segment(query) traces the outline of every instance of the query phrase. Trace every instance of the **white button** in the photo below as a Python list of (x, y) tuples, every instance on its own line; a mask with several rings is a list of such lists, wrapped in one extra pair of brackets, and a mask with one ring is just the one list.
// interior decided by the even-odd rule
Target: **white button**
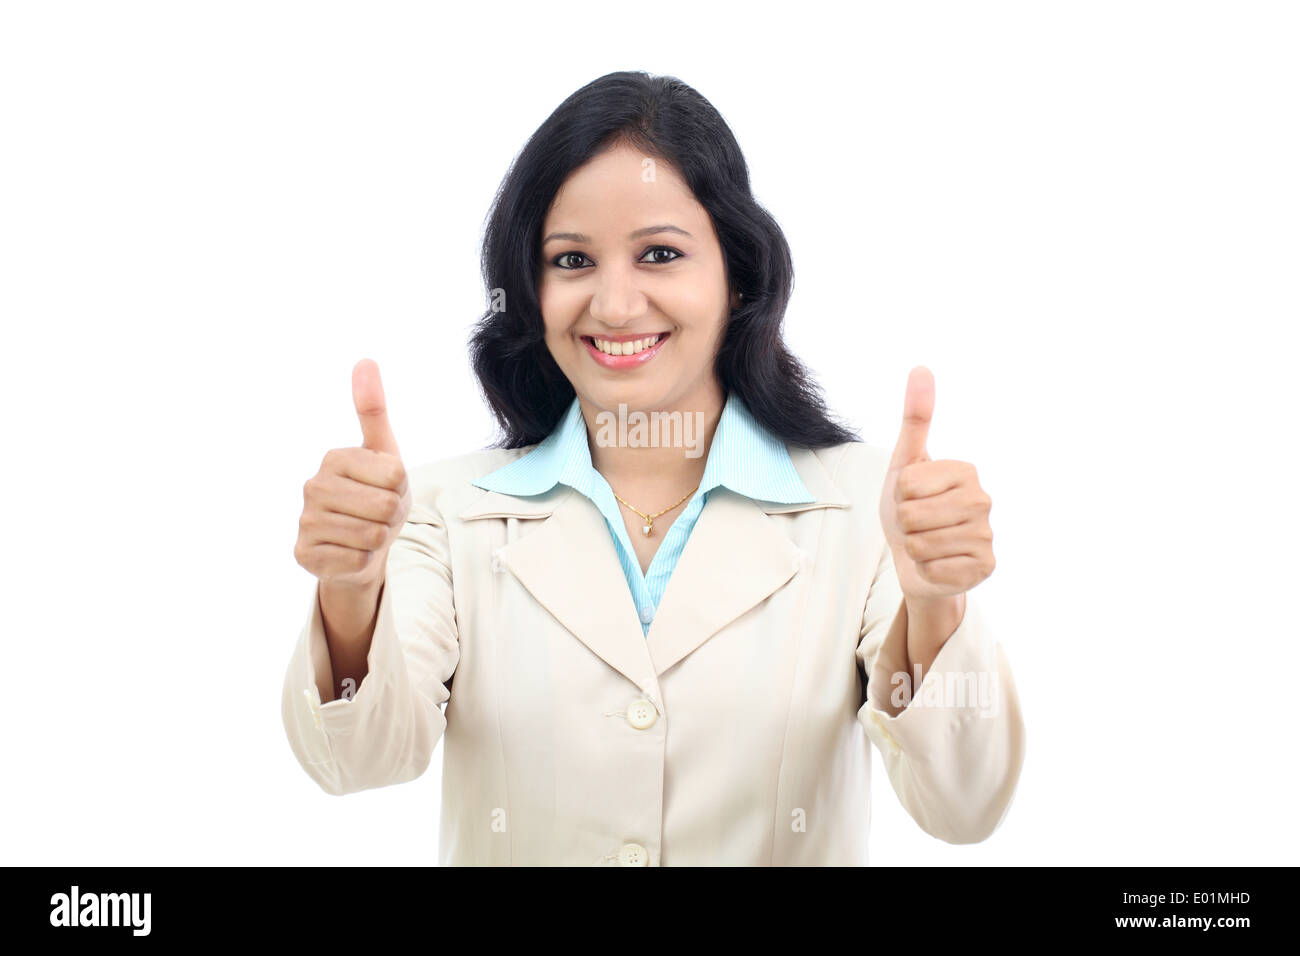
[(640, 615), (641, 622), (648, 625), (653, 619), (655, 611), (652, 605), (647, 604), (641, 608)]
[(503, 568), (502, 562), (499, 556), (501, 548), (499, 548), (493, 551), (491, 559), (491, 567), (494, 572), (500, 572)]
[(633, 843), (627, 843), (619, 850), (618, 861), (620, 866), (634, 866), (643, 867), (648, 866), (649, 855), (647, 850), (641, 845)]
[(631, 703), (626, 712), (627, 721), (637, 730), (647, 729), (657, 721), (657, 710), (651, 702), (645, 699), (640, 699)]

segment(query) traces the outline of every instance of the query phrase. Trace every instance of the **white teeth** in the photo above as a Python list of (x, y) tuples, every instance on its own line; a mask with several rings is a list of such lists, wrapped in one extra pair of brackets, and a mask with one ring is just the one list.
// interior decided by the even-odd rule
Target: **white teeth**
[(615, 355), (631, 355), (636, 354), (656, 344), (662, 336), (656, 335), (646, 338), (625, 342), (612, 342), (593, 337), (593, 341), (597, 348), (606, 354)]

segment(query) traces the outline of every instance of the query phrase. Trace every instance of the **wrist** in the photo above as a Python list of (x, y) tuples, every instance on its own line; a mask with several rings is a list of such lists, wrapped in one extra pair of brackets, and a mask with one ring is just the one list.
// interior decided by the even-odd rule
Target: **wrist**
[(904, 598), (908, 620), (907, 633), (907, 643), (910, 661), (924, 661), (926, 668), (946, 641), (956, 630), (964, 617), (965, 607), (965, 592), (937, 598), (924, 598), (920, 599)]
[(943, 616), (963, 612), (965, 605), (965, 592), (937, 597), (924, 597), (916, 598), (904, 594), (904, 601), (910, 615), (931, 616)]

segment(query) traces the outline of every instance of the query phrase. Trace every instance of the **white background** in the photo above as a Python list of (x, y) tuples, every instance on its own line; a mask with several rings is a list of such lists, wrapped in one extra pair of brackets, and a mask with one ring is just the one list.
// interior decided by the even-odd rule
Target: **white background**
[(1300, 18), (1293, 3), (1089, 3), (730, 4), (10, 3), (0, 7), (0, 316), (3, 320), (3, 669), (0, 720), (5, 862), (32, 864), (434, 863), (442, 748), (417, 782), (336, 798), (321, 792), (291, 756), (279, 715), (283, 672), (311, 604), (313, 580), (292, 558), (304, 483), (330, 447), (360, 444), (349, 374), (359, 357), (378, 360), (407, 466), (487, 445), (494, 432), (467, 365), (466, 334), (485, 304), (477, 247), (492, 194), (525, 139), (570, 92), (610, 70), (641, 69), (685, 79), (720, 109), (746, 152), (757, 196), (783, 226), (794, 252), (798, 286), (787, 316), (788, 340), (867, 441), (893, 447), (909, 367), (928, 364), (938, 383), (930, 455), (973, 461), (992, 499), (997, 572), (975, 591), (1010, 658), (1028, 722), (1028, 756), (1011, 813), (986, 843), (953, 847), (927, 836), (901, 809), (876, 754), (872, 864), (1296, 864), (1297, 570), (1296, 327), (1300, 317)]

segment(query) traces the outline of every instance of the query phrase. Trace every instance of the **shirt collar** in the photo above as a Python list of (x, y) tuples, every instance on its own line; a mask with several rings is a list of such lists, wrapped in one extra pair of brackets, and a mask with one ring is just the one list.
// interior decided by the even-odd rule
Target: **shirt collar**
[[(742, 399), (734, 391), (728, 393), (708, 454), (700, 486), (701, 494), (721, 486), (755, 500), (789, 503), (808, 503), (816, 500), (799, 477), (784, 443), (756, 421)], [(562, 419), (553, 431), (530, 452), (471, 482), (478, 487), (513, 495), (526, 496), (546, 493), (557, 483), (566, 484), (589, 497), (593, 496), (595, 470), (592, 464), (586, 426), (576, 395)]]

